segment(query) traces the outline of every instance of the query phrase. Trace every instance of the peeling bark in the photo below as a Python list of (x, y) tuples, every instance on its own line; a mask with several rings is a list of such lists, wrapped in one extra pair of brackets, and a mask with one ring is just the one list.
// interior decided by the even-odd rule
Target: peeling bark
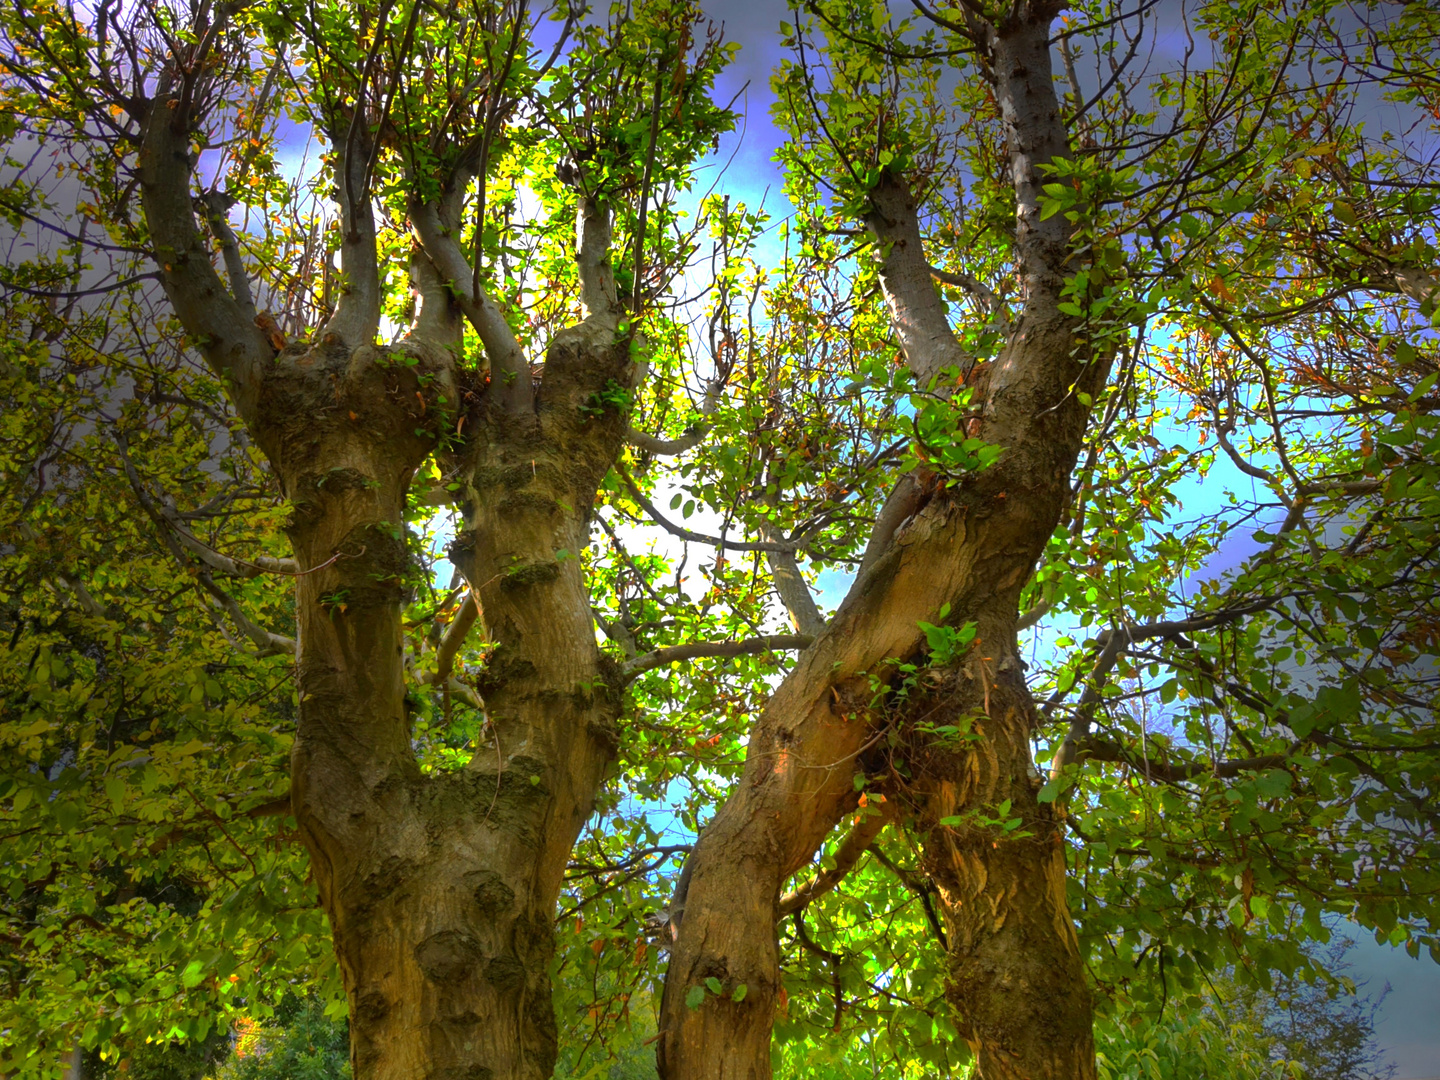
[[(948, 941), (949, 979), (947, 995), (961, 1033), (977, 1057), (979, 1076), (987, 1080), (1085, 1080), (1095, 1076), (1090, 995), (1067, 902), (1062, 819), (1053, 805), (1036, 801), (1043, 779), (1031, 760), (1029, 741), (1036, 709), (1024, 682), (1012, 626), (1002, 619), (985, 621), (969, 660), (922, 706), (968, 733), (961, 745), (914, 746), (907, 756), (914, 777), (905, 793), (915, 829), (924, 839), (924, 869), (937, 888)], [(1008, 819), (1021, 819), (1022, 827), (1009, 832), (983, 821), (1008, 799)], [(960, 825), (939, 824), (959, 817)]]
[[(936, 491), (897, 533), (891, 546), (856, 583), (827, 629), (802, 657), (767, 705), (750, 742), (744, 776), (693, 850), (684, 917), (669, 968), (662, 1007), (662, 1075), (668, 1078), (769, 1077), (769, 1040), (778, 989), (778, 949), (773, 931), (783, 882), (804, 864), (855, 800), (852, 779), (860, 756), (889, 718), (867, 715), (864, 705), (872, 697), (870, 674), (888, 679), (887, 659), (914, 659), (922, 654), (924, 639), (916, 624), (949, 602), (953, 621), (1008, 619), (1012, 643), (1018, 596), (1063, 508), (1068, 474), (1081, 443), (1087, 413), (1068, 389), (1078, 379), (1086, 386), (1103, 379), (1105, 364), (1083, 367), (1071, 357), (1075, 338), (1069, 320), (1056, 315), (1041, 326), (1038, 317), (1023, 324), (992, 373), (985, 410), (985, 437), (1008, 447), (1000, 462), (953, 491)], [(711, 997), (693, 1011), (684, 1005), (685, 990), (713, 975), (728, 987), (743, 981), (749, 989), (742, 1003)], [(1021, 783), (1029, 785), (1030, 770), (1016, 757), (1010, 762)], [(1087, 999), (1074, 999), (1085, 1006), (1077, 1023), (1090, 1030)]]

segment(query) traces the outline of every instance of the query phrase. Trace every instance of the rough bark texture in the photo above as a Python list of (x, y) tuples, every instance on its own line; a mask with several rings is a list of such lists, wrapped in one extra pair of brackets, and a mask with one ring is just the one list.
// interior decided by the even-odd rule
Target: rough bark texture
[[(164, 89), (150, 111), (141, 157), (142, 197), (167, 292), (185, 328), (227, 383), (249, 431), (272, 465), (288, 503), (297, 577), (299, 725), (292, 755), (291, 800), (333, 934), (350, 1006), (354, 1080), (545, 1080), (558, 1053), (547, 965), (554, 951), (552, 920), (568, 856), (614, 752), (619, 680), (596, 646), (581, 563), (596, 489), (623, 442), (624, 420), (601, 394), (635, 379), (608, 264), (611, 236), (608, 209), (581, 196), (575, 250), (588, 317), (550, 342), (542, 387), (532, 391), (529, 368), (494, 303), (477, 292), (454, 239), (463, 181), (442, 186), (438, 201), (412, 208), (420, 240), (410, 267), (419, 307), (410, 337), (392, 348), (373, 344), (380, 311), (374, 218), (363, 165), (369, 146), (363, 129), (335, 133), (346, 289), (316, 341), (282, 347), (244, 318), (241, 290), (227, 291), (194, 220), (185, 115)], [(442, 432), (452, 437), (445, 471), (463, 482), (465, 524), (451, 555), (471, 585), (488, 638), (498, 644), (482, 686), (489, 721), (476, 756), (462, 772), (423, 776), (411, 747), (403, 610), (414, 582), (404, 534), (406, 488), (417, 468), (442, 444)], [(491, 379), (466, 376), (464, 416), (456, 363), (462, 316), (481, 329), (491, 361)]]
[[(934, 491), (928, 503), (899, 530), (891, 548), (853, 588), (825, 633), (805, 653), (768, 704), (751, 739), (743, 780), (704, 832), (693, 854), (681, 930), (670, 964), (663, 1002), (662, 1075), (674, 1078), (768, 1077), (770, 1032), (778, 987), (778, 954), (774, 930), (781, 885), (806, 862), (853, 802), (857, 759), (885, 719), (867, 716), (863, 706), (872, 696), (870, 673), (888, 679), (886, 659), (916, 657), (924, 640), (916, 624), (949, 602), (953, 621), (983, 620), (985, 625), (1009, 625), (1009, 632), (977, 646), (995, 664), (985, 677), (994, 679), (1003, 660), (1018, 679), (1013, 632), (1019, 593), (1061, 512), (1069, 472), (1083, 436), (1085, 411), (1067, 389), (1086, 371), (1070, 357), (1074, 336), (1067, 320), (1056, 315), (1047, 327), (1028, 319), (993, 369), (986, 406), (984, 436), (1009, 448), (999, 464), (953, 491)], [(693, 1011), (683, 1004), (687, 989), (714, 975), (729, 988), (744, 981), (749, 989), (742, 1003), (711, 997)], [(1006, 777), (1033, 794), (1028, 750), (1005, 757)], [(1011, 713), (998, 737), (1027, 744), (1029, 711)], [(1089, 1007), (1082, 995), (1070, 1000), (1082, 1008), (1079, 1023), (1089, 1032)], [(1041, 929), (1058, 936), (1060, 923), (1047, 917)], [(969, 994), (953, 999), (968, 1009)], [(1009, 924), (1017, 932), (1023, 914)]]
[(400, 624), (407, 567), (400, 527), (404, 485), (430, 446), (412, 430), (442, 412), (436, 399), (456, 394), (439, 379), (421, 388), (416, 376), (446, 370), (428, 344), (404, 348), (421, 363), (408, 367), (391, 351), (369, 348), (282, 354), (266, 384), (258, 427), (263, 441), (294, 505), (291, 533), (301, 566), (319, 569), (299, 579), (301, 720), (292, 762), (292, 798), (332, 927), (351, 1005), (353, 1066), (357, 1078), (432, 1077), (445, 1080), (550, 1076), (557, 1050), (547, 965), (553, 951), (552, 913), (569, 853), (613, 753), (618, 702), (594, 639), (579, 562), (594, 491), (622, 437), (620, 415), (597, 413), (589, 401), (608, 380), (627, 376), (628, 350), (604, 327), (573, 331), (552, 345), (537, 413), (478, 418), (490, 436), (473, 444), (464, 530), (451, 554), (478, 594), (488, 637), (499, 643), (481, 688), (491, 717), (488, 741), (462, 773), (421, 777), (410, 748)]
[[(1014, 643), (1019, 595), (1060, 516), (1089, 415), (1076, 392), (1094, 394), (1105, 383), (1109, 361), (1081, 335), (1078, 321), (1059, 312), (1070, 230), (1062, 214), (1039, 220), (1040, 166), (1067, 152), (1051, 80), (1047, 39), (1054, 6), (1020, 5), (1002, 25), (978, 30), (1008, 133), (1017, 206), (1015, 243), (1026, 300), (1006, 346), (978, 385), (979, 419), (972, 433), (1005, 449), (997, 465), (950, 486), (919, 474), (900, 483), (850, 593), (835, 616), (771, 698), (752, 735), (743, 777), (691, 854), (681, 923), (664, 990), (658, 1058), (666, 1080), (762, 1080), (770, 1075), (770, 1034), (779, 986), (775, 929), (782, 883), (804, 864), (855, 800), (851, 780), (859, 760), (888, 724), (904, 727), (905, 716), (865, 714), (873, 678), (890, 679), (886, 661), (921, 657), (924, 641), (916, 624), (949, 603), (951, 623), (977, 622), (980, 634), (961, 671), (949, 673), (947, 708), (974, 719), (975, 738), (958, 745), (916, 747), (918, 771), (906, 802), (927, 840), (926, 865), (941, 889), (950, 926), (952, 1000), (958, 1024), (978, 1054), (981, 1077), (1083, 1080), (1094, 1075), (1090, 1001), (1066, 903), (1060, 833), (1050, 810), (1035, 802), (1040, 780), (1028, 753), (1032, 708)], [(914, 200), (900, 177), (885, 176), (866, 222), (879, 243), (882, 285), (910, 367), (920, 380), (949, 365), (965, 363), (930, 279)], [(1034, 836), (1003, 842), (985, 829), (939, 827), (938, 819), (984, 808), (1009, 797)], [(695, 1010), (685, 1006), (686, 992), (709, 977), (749, 987), (742, 1002), (709, 995)]]
[[(957, 743), (912, 747), (908, 757), (913, 779), (905, 793), (914, 828), (924, 835), (924, 868), (937, 887), (949, 943), (949, 997), (960, 1030), (977, 1056), (980, 1076), (988, 1080), (1087, 1080), (1095, 1075), (1090, 996), (1067, 903), (1062, 824), (1053, 805), (1036, 802), (1042, 779), (1029, 756), (1034, 704), (1024, 683), (1012, 628), (1002, 619), (986, 619), (967, 664), (953, 672), (932, 698), (920, 703), (938, 723), (956, 724), (969, 734)], [(996, 807), (1009, 799), (1008, 818), (1024, 822), (1014, 833), (977, 819), (996, 817)], [(951, 827), (938, 822), (956, 817), (962, 823)]]

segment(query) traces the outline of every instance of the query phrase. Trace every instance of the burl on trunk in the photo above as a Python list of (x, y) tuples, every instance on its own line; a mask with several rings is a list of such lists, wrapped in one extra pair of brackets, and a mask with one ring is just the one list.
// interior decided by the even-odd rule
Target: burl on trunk
[[(292, 756), (292, 804), (331, 926), (350, 1007), (355, 1080), (545, 1080), (558, 1053), (547, 966), (553, 951), (553, 914), (568, 856), (615, 750), (620, 681), (596, 645), (580, 558), (598, 485), (621, 447), (624, 417), (593, 404), (608, 387), (630, 388), (637, 377), (610, 269), (611, 210), (590, 193), (578, 195), (576, 257), (586, 318), (550, 340), (539, 385), (498, 307), (483, 294), (456, 240), (463, 194), (473, 175), (462, 170), (409, 212), (416, 239), (410, 269), (418, 309), (409, 336), (391, 346), (377, 346), (380, 298), (374, 213), (367, 191), (368, 132), (337, 138), (336, 159), (351, 172), (339, 182), (343, 292), (333, 315), (310, 342), (287, 344), (255, 310), (231, 237), (224, 252), (230, 286), (217, 273), (192, 208), (185, 101), (164, 81), (150, 105), (140, 157), (143, 203), (168, 296), (186, 329), (224, 378), (246, 427), (271, 464), (291, 509), (288, 527), (297, 560), (299, 726)], [(458, 773), (423, 775), (411, 746), (403, 609), (412, 583), (404, 514), (408, 486), (418, 467), (437, 450), (461, 491), (464, 522), (450, 554), (470, 585), (469, 605), (495, 647), (481, 690), (488, 719), (478, 754)], [(488, 376), (459, 366), (462, 318), (478, 331), (489, 362)]]

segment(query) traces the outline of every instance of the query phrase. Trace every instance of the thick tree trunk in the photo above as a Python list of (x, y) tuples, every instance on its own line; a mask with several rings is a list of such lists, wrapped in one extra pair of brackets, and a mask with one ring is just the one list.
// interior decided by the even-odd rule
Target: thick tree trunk
[[(1049, 69), (1049, 25), (1058, 4), (1019, 2), (999, 24), (972, 23), (1006, 129), (1016, 208), (1014, 247), (1025, 303), (1004, 350), (982, 378), (979, 417), (970, 433), (1004, 448), (998, 463), (949, 487), (917, 475), (903, 480), (878, 524), (855, 584), (834, 619), (774, 694), (751, 737), (743, 779), (700, 838), (691, 856), (682, 918), (663, 993), (659, 1060), (665, 1080), (766, 1079), (779, 962), (774, 927), (780, 886), (811, 854), (850, 805), (857, 759), (889, 726), (905, 728), (905, 716), (867, 714), (872, 679), (890, 680), (889, 660), (924, 661), (924, 641), (916, 624), (950, 604), (949, 623), (977, 622), (980, 632), (952, 707), (977, 714), (978, 743), (943, 753), (931, 747), (930, 774), (912, 794), (924, 820), (972, 809), (1004, 789), (1036, 835), (1007, 843), (974, 829), (933, 831), (926, 858), (945, 892), (953, 942), (951, 999), (986, 1076), (1085, 1079), (1094, 1074), (1090, 1003), (1066, 906), (1057, 826), (1037, 800), (1028, 747), (1030, 710), (1013, 641), (1019, 595), (1061, 514), (1089, 415), (1086, 405), (1108, 378), (1110, 345), (1087, 341), (1079, 321), (1058, 311), (1070, 258), (1071, 225), (1064, 215), (1041, 216), (1042, 167), (1069, 152)], [(877, 240), (880, 278), (909, 367), (922, 383), (943, 368), (969, 365), (934, 294), (916, 203), (900, 177), (884, 175), (873, 193), (866, 223)], [(728, 993), (689, 1009), (685, 997), (708, 977), (720, 978)], [(983, 761), (987, 783), (956, 785)], [(729, 999), (738, 982), (748, 984), (741, 1003)]]
[[(211, 265), (211, 246), (196, 227), (192, 186), (193, 101), (175, 64), (164, 67), (144, 114), (138, 164), (142, 200), (159, 273), (177, 316), (228, 389), (242, 419), (275, 470), (292, 511), (288, 529), (301, 572), (297, 582), (299, 724), (292, 753), (292, 805), (331, 927), (350, 1006), (354, 1080), (544, 1080), (553, 1070), (557, 1047), (548, 976), (553, 914), (568, 856), (615, 749), (619, 680), (596, 645), (581, 563), (595, 491), (621, 447), (625, 424), (607, 389), (631, 389), (636, 375), (609, 264), (612, 237), (609, 210), (590, 194), (579, 195), (575, 257), (586, 320), (556, 335), (547, 348), (544, 384), (536, 393), (524, 351), (457, 241), (469, 171), (457, 165), (408, 210), (418, 243), (409, 269), (420, 304), (410, 337), (397, 347), (375, 347), (383, 295), (371, 185), (375, 161), (365, 123), (333, 138), (344, 284), (334, 314), (308, 346), (259, 329), (241, 259), (228, 257), (229, 288)], [(405, 498), (410, 478), (436, 448), (464, 489), (466, 528), (453, 549), (496, 648), (483, 686), (489, 717), (478, 752), (461, 771), (426, 777), (413, 753), (407, 703), (404, 607), (413, 581), (405, 541)], [(469, 412), (457, 417), (463, 315), (482, 340), (491, 381), (468, 387)]]
[[(924, 642), (917, 620), (934, 620), (941, 605), (951, 604), (950, 623), (979, 622), (983, 630), (971, 664), (981, 664), (992, 684), (1004, 659), (1007, 678), (1019, 678), (1012, 631), (1020, 592), (1062, 512), (1070, 472), (1082, 441), (1086, 412), (1070, 389), (1102, 386), (1108, 364), (1077, 362), (1072, 321), (1055, 314), (1031, 317), (996, 363), (989, 379), (984, 436), (1007, 447), (1001, 462), (949, 492), (932, 483), (929, 498), (855, 585), (826, 631), (806, 652), (772, 697), (750, 740), (744, 776), (692, 851), (679, 937), (669, 965), (662, 1006), (661, 1069), (667, 1080), (769, 1077), (769, 1043), (778, 986), (778, 949), (774, 932), (780, 888), (808, 859), (855, 800), (853, 780), (861, 755), (896, 718), (868, 714), (873, 677), (892, 678), (887, 660), (920, 658)], [(1076, 1010), (1068, 1023), (1089, 1032), (1089, 1003), (1081, 984), (1057, 989)], [(1004, 780), (1030, 791), (1029, 753), (1006, 758)], [(727, 991), (693, 1009), (684, 1004), (688, 991), (713, 975)], [(1006, 627), (1010, 632), (985, 641), (984, 627)], [(739, 982), (748, 987), (741, 1003), (728, 998)], [(1057, 978), (1079, 977), (1078, 965), (1059, 971)], [(1048, 878), (1043, 875), (1022, 887), (1031, 891)]]
[(413, 342), (396, 350), (317, 348), (282, 352), (266, 382), (257, 429), (294, 509), (289, 529), (303, 574), (298, 580), (300, 721), (292, 757), (292, 801), (334, 936), (351, 1010), (352, 1066), (356, 1080), (545, 1080), (558, 1053), (547, 966), (553, 953), (553, 914), (568, 856), (613, 753), (618, 700), (595, 640), (580, 566), (594, 490), (620, 442), (622, 418), (584, 408), (608, 379), (626, 375), (629, 357), (611, 330), (563, 334), (549, 351), (555, 383), (536, 413), (489, 417), (464, 466), (474, 478), (467, 491), (466, 522), (452, 554), (479, 594), (487, 635), (498, 644), (483, 685), (490, 722), (470, 766), (453, 774), (423, 776), (412, 752), (407, 712), (402, 611), (408, 588), (402, 512), (406, 484), (434, 441), (425, 431), (457, 398), (432, 347)]
[[(947, 994), (960, 1030), (976, 1054), (982, 1080), (1090, 1080), (1095, 1074), (1090, 997), (1067, 900), (1062, 824), (1053, 806), (1036, 801), (1042, 779), (1029, 753), (1034, 707), (1014, 645), (1013, 620), (985, 619), (970, 657), (931, 698), (918, 704), (936, 724), (953, 723), (969, 734), (960, 742), (913, 745), (907, 757), (913, 778), (904, 794), (924, 838), (925, 868), (937, 888), (948, 933), (950, 978)], [(1007, 819), (1024, 823), (1016, 830), (998, 825), (998, 806), (1009, 800)]]

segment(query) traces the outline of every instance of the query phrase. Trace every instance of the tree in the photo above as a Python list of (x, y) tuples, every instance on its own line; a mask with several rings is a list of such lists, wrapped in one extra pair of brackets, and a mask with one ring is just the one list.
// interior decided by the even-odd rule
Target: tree
[[(637, 332), (688, 251), (670, 206), (694, 159), (731, 120), (706, 95), (725, 48), (698, 27), (693, 6), (658, 2), (594, 21), (567, 7), (549, 25), (522, 3), (447, 9), (417, 1), (401, 8), (297, 5), (23, 7), (7, 15), (4, 66), (12, 152), (43, 146), (65, 152), (81, 186), (76, 233), (48, 219), (83, 259), (90, 226), (107, 234), (101, 251), (141, 254), (154, 268), (124, 276), (124, 286), (155, 279), (188, 341), (210, 367), (286, 507), (290, 556), (221, 555), (187, 525), (215, 507), (179, 507), (137, 471), (128, 444), (149, 417), (122, 414), (114, 440), (136, 500), (253, 652), (293, 654), (298, 707), (290, 760), (289, 809), (299, 826), (349, 998), (355, 1075), (549, 1076), (557, 1048), (548, 977), (553, 912), (569, 853), (615, 750), (621, 681), (595, 643), (581, 559), (597, 489), (623, 444), (625, 403), (660, 357)], [(404, 607), (415, 584), (405, 524), (430, 487), (411, 486), (420, 468), (465, 514), (450, 556), (472, 586), (441, 640), (411, 648)], [(488, 749), (463, 768), (424, 772), (414, 749), (408, 687), (428, 687), (485, 712)], [(256, 570), (293, 578), (296, 636), (267, 629), (215, 576), (250, 578)], [(491, 652), (481, 698), (453, 675), (456, 648), (482, 609)], [(277, 164), (276, 125), (303, 125), (320, 144), (320, 165), (285, 177)], [(93, 734), (52, 770), (80, 785), (96, 763)], [(22, 174), (10, 213), (34, 221), (46, 194)], [(293, 228), (237, 233), (237, 215), (289, 213)], [(204, 961), (182, 973), (188, 987), (216, 974)], [(390, 319), (404, 328), (388, 345), (378, 339)], [(44, 488), (43, 454), (26, 479)], [(19, 278), (11, 290), (55, 293)]]
[[(1422, 145), (1368, 140), (1352, 111), (1364, 86), (1404, 103), (1433, 106), (1433, 21), (1416, 10), (1195, 5), (1184, 22), (1204, 34), (1171, 65), (1142, 65), (1157, 29), (1154, 6), (1076, 8), (1057, 30), (1058, 4), (963, 4), (892, 15), (870, 5), (814, 4), (788, 32), (796, 59), (776, 80), (794, 142), (785, 157), (817, 257), (836, 259), (838, 236), (862, 249), (913, 380), (913, 443), (844, 602), (777, 691), (748, 741), (746, 773), (692, 852), (681, 934), (666, 978), (664, 1075), (766, 1074), (778, 986), (774, 897), (864, 791), (898, 803), (945, 921), (949, 1005), (984, 1077), (1093, 1076), (1091, 964), (1100, 990), (1133, 1006), (1188, 992), (1225, 956), (1256, 972), (1305, 966), (1295, 939), (1318, 932), (1326, 908), (1355, 916), (1393, 940), (1434, 947), (1433, 884), (1411, 859), (1433, 840), (1434, 573), (1433, 236), (1423, 215), (1435, 170)], [(1217, 442), (1226, 462), (1271, 493), (1249, 509), (1265, 516), (1264, 547), (1221, 583), (1184, 588), (1235, 524), (1223, 516), (1168, 536), (1178, 477), (1211, 469), (1214, 451), (1164, 441), (1187, 421)], [(1055, 609), (1091, 633), (1060, 665), (1027, 683), (1016, 631)], [(711, 979), (748, 988), (743, 1000), (696, 1008), (695, 987)], [(887, 817), (866, 810), (841, 848), (870, 844)], [(1054, 751), (1048, 783), (1031, 762), (1032, 738)], [(1072, 936), (1073, 903), (1086, 938)]]
[[(525, 9), (271, 8), (6, 13), (12, 148), (58, 139), (84, 173), (78, 216), (105, 225), (115, 266), (137, 254), (155, 268), (87, 278), (92, 225), (60, 221), (29, 179), (13, 185), (9, 212), (56, 235), (60, 253), (9, 273), (22, 366), (15, 397), (72, 405), (82, 344), (49, 302), (153, 273), (189, 342), (214, 371), (132, 383), (126, 369), (75, 412), (96, 416), (123, 398), (119, 440), (19, 417), (10, 513), (34, 523), (13, 601), (10, 677), (29, 711), (11, 736), (34, 763), (9, 777), (18, 824), (16, 961), (55, 1009), (72, 977), (51, 970), (111, 972), (119, 957), (77, 961), (77, 924), (113, 947), (123, 914), (175, 918), (173, 904), (64, 897), (40, 843), (71, 819), (92, 821), (138, 734), (98, 754), (84, 702), (115, 685), (105, 657), (38, 672), (41, 655), (83, 655), (100, 626), (149, 627), (150, 581), (109, 583), (115, 536), (70, 554), (80, 486), (51, 479), (58, 444), (163, 546), (152, 573), (195, 582), (165, 611), (198, 656), (246, 647), (234, 680), (164, 699), (151, 792), (183, 805), (198, 741), (253, 767), (238, 799), (212, 774), (173, 843), (200, 894), (195, 933), (225, 944), (182, 965), (156, 948), (146, 1008), (103, 1009), (71, 1040), (112, 1041), (176, 1013), (176, 986), (203, 987), (210, 1014), (263, 1000), (277, 953), (264, 905), (305, 907), (297, 859), (239, 867), (263, 841), (290, 704), (242, 685), (288, 667), (287, 604), (299, 629), (288, 795), (346, 984), (355, 1075), (548, 1075), (558, 1042), (634, 1058), (626, 1027), (668, 951), (655, 1045), (666, 1077), (769, 1075), (773, 1060), (902, 1075), (961, 1068), (969, 1045), (985, 1078), (1095, 1076), (1094, 1012), (1163, 1026), (1223, 969), (1256, 984), (1314, 966), (1298, 944), (1338, 911), (1417, 951), (1434, 940), (1435, 340), (1434, 168), (1420, 135), (1377, 144), (1353, 117), (1363, 94), (1388, 94), (1421, 122), (1437, 108), (1431, 11), (1194, 4), (1192, 48), (1143, 68), (1157, 9), (964, 4), (889, 15), (873, 5), (815, 3), (785, 32), (795, 56), (777, 77), (795, 222), (781, 266), (758, 264), (763, 214), (718, 198), (705, 204), (715, 266), (696, 334), (661, 292), (696, 249), (668, 195), (729, 118), (704, 98), (725, 50), (692, 30), (694, 11), (657, 3), (603, 25), (567, 17), (552, 61)], [(425, 567), (430, 503), (456, 503), (456, 590), (436, 592)], [(141, 844), (121, 784), (104, 851), (67, 846), (67, 859), (106, 874)], [(283, 174), (269, 118), (280, 110), (321, 136), (320, 171)], [(1236, 507), (1187, 523), (1178, 496), (1199, 481), (1236, 490)], [(694, 850), (621, 799), (660, 800), (674, 785)], [(827, 616), (806, 579), (839, 567), (855, 574), (844, 601)], [(1197, 578), (1255, 519), (1261, 546), (1220, 577)], [(676, 558), (636, 544), (630, 523), (649, 523), (688, 546)], [(673, 899), (656, 913), (650, 876), (685, 855)], [(303, 969), (311, 936), (300, 918), (279, 933)], [(715, 550), (700, 589), (684, 580), (692, 545)], [(1027, 669), (1023, 631), (1049, 636), (1054, 657)], [(245, 231), (238, 204), (294, 220)], [(246, 701), (251, 729), (201, 707)], [(262, 583), (267, 571), (295, 579), (294, 600)], [(382, 316), (410, 333), (376, 346)], [(299, 198), (312, 181), (335, 222)], [(262, 950), (235, 956), (236, 927)]]

